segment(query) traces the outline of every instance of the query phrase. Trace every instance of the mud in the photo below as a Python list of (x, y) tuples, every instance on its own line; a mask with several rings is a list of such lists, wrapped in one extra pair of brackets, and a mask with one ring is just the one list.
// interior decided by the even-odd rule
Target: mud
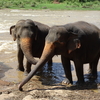
[[(8, 91), (8, 93), (10, 88), (10, 92), (17, 94), (18, 93), (18, 97), (10, 100), (22, 100), (26, 94), (28, 95), (28, 93), (21, 93), (21, 96), (20, 93), (18, 91), (17, 84), (23, 80), (26, 77), (23, 72), (17, 71), (17, 45), (15, 40), (14, 42), (9, 32), (9, 30), (10, 26), (15, 25), (18, 20), (23, 19), (31, 19), (35, 21), (38, 21), (42, 23), (46, 24), (50, 26), (56, 25), (60, 25), (64, 24), (81, 20), (89, 22), (94, 24), (100, 28), (100, 11), (57, 11), (43, 10), (39, 11), (33, 10), (16, 10), (2, 9), (4, 10), (0, 10), (0, 92), (7, 91)], [(99, 86), (100, 82), (100, 63), (99, 61), (98, 68), (98, 77), (95, 84), (86, 83), (85, 86), (81, 87), (75, 87), (69, 88), (65, 85), (60, 84), (65, 77), (64, 71), (60, 60), (60, 56), (55, 56), (53, 59), (53, 64), (52, 68), (48, 70), (48, 69), (47, 65), (44, 66), (42, 71), (39, 71), (39, 72), (29, 83), (25, 85), (24, 89), (29, 92), (30, 91), (34, 90), (34, 89), (39, 91), (34, 94), (36, 95), (32, 95), (36, 100), (37, 96), (39, 100), (39, 98), (46, 98), (42, 100), (66, 100), (65, 97), (66, 97), (70, 100), (76, 99), (76, 100), (80, 99), (79, 100), (85, 99), (84, 100), (92, 99), (90, 95), (95, 95), (93, 100), (98, 100), (99, 96), (96, 95), (100, 94)], [(42, 92), (44, 89), (47, 90), (60, 90), (65, 91), (71, 90), (70, 93), (66, 93), (69, 95), (64, 97), (62, 94), (62, 96), (58, 93), (59, 94), (55, 97), (59, 99), (54, 99), (51, 94), (51, 96), (46, 94), (49, 92), (42, 94)], [(74, 65), (72, 61), (72, 72), (74, 84), (74, 86), (77, 80)], [(85, 81), (89, 82), (88, 81), (87, 76), (88, 64), (85, 64), (84, 67), (84, 73)], [(88, 93), (89, 95), (87, 98), (81, 98), (83, 94), (85, 95), (86, 97)], [(24, 65), (25, 64), (26, 58), (24, 61)], [(37, 89), (43, 89), (43, 90), (39, 90)], [(21, 99), (17, 99), (20, 97), (21, 97)], [(73, 93), (73, 97), (72, 95), (71, 93)], [(34, 68), (34, 66), (31, 67)], [(40, 96), (39, 94), (37, 93), (40, 93)], [(43, 95), (45, 96), (41, 96), (41, 95)], [(40, 76), (41, 74), (41, 78)], [(12, 87), (12, 91), (11, 89)], [(86, 91), (86, 95), (85, 93)]]

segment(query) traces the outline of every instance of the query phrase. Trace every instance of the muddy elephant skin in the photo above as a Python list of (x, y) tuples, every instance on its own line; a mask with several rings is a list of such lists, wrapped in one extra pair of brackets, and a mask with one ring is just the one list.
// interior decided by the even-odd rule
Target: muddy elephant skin
[(66, 83), (73, 83), (72, 79), (71, 66), (70, 60), (72, 60), (73, 61), (75, 65), (76, 73), (78, 80), (77, 82), (80, 83), (84, 83), (83, 63), (84, 64), (89, 63), (89, 64), (91, 71), (92, 76), (96, 79), (97, 77), (97, 66), (100, 54), (100, 29), (93, 25), (89, 23), (82, 21), (78, 21), (80, 22), (71, 23), (64, 25), (59, 26), (55, 26), (51, 27), (47, 36), (46, 35), (45, 46), (42, 55), (38, 63), (36, 64), (34, 69), (29, 73), (28, 77), (25, 78), (19, 85), (19, 90), (22, 90), (22, 86), (28, 82), (34, 75), (38, 70), (39, 68), (43, 67), (44, 64), (51, 58), (55, 55), (61, 55), (62, 64), (64, 68), (65, 73), (67, 80), (66, 78)]
[[(18, 51), (17, 55), (18, 61), (18, 70), (22, 71), (26, 71), (25, 72), (27, 75), (31, 70), (31, 64), (35, 64), (34, 65), (38, 62), (37, 61), (34, 57), (40, 58), (44, 47), (45, 42), (45, 38), (47, 35), (50, 28), (50, 27), (41, 23), (28, 19), (26, 20), (19, 20), (16, 24), (16, 25), (11, 26), (10, 29), (10, 33), (12, 36), (14, 41), (17, 40)], [(26, 70), (24, 70), (23, 62), (24, 56), (24, 54), (27, 59), (26, 66)], [(52, 66), (52, 59), (48, 61), (48, 66)]]

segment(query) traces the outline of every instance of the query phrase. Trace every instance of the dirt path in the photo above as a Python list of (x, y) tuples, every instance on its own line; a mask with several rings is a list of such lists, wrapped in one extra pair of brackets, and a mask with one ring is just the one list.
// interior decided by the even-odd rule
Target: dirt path
[[(17, 48), (16, 41), (15, 42), (13, 41), (11, 35), (10, 37), (9, 30), (10, 26), (15, 25), (18, 20), (23, 19), (31, 19), (46, 24), (50, 26), (55, 25), (60, 25), (65, 24), (71, 22), (79, 21), (81, 20), (89, 22), (94, 24), (100, 28), (100, 11), (57, 11), (43, 10), (39, 11), (31, 10), (16, 10), (2, 9), (4, 10), (0, 10), (0, 95), (1, 93), (0, 98), (2, 98), (1, 100), (6, 100), (3, 98), (6, 98), (8, 100), (55, 100), (100, 100), (100, 96), (99, 98), (100, 92), (100, 63), (99, 61), (98, 68), (98, 78), (96, 81), (96, 83), (88, 83), (88, 82), (82, 86), (75, 86), (77, 85), (71, 86), (67, 86), (63, 84), (61, 84), (61, 82), (65, 77), (64, 78), (64, 73), (60, 59), (60, 56), (55, 56), (53, 59), (54, 64), (53, 65), (53, 70), (52, 72), (48, 72), (46, 66), (43, 72), (41, 77), (37, 76), (36, 76), (31, 80), (24, 86), (24, 92), (19, 92), (17, 86), (18, 83), (25, 78), (24, 73), (22, 72), (16, 71), (17, 65), (17, 60), (16, 56), (17, 52)], [(74, 83), (77, 81), (75, 70), (73, 63), (72, 64), (72, 71)], [(86, 74), (87, 74), (88, 64), (84, 65), (84, 74)], [(85, 76), (86, 82), (87, 80), (86, 75)]]

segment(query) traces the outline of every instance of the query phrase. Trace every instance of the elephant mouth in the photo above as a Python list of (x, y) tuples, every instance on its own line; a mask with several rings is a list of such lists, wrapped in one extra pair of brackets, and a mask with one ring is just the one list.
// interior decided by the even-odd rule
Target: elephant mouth
[(57, 41), (55, 45), (54, 43), (55, 47), (54, 45), (54, 53), (55, 55), (59, 55), (63, 53), (64, 51), (65, 53), (65, 45), (67, 45), (63, 42)]

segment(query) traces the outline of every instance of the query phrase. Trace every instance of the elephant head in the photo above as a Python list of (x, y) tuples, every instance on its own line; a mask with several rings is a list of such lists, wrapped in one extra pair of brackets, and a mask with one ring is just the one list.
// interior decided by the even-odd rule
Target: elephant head
[(22, 87), (25, 83), (26, 85), (26, 82), (30, 80), (32, 76), (36, 73), (38, 69), (42, 67), (49, 59), (55, 55), (63, 55), (68, 54), (75, 50), (76, 49), (81, 47), (81, 45), (80, 40), (79, 40), (77, 35), (74, 33), (68, 32), (65, 27), (59, 27), (61, 26), (57, 27), (59, 26), (55, 26), (51, 28), (50, 29), (48, 35), (46, 37), (45, 42), (45, 46), (41, 57), (39, 61), (35, 66), (33, 70), (29, 73), (28, 77), (19, 85), (19, 90), (22, 90)]
[(17, 41), (21, 48), (28, 61), (33, 64), (36, 64), (37, 62), (32, 55), (32, 44), (36, 38), (37, 36), (37, 32), (38, 28), (34, 23), (32, 20), (28, 19), (26, 20), (21, 20), (17, 22), (17, 24), (10, 27), (10, 34), (12, 35), (14, 42), (17, 38)]

